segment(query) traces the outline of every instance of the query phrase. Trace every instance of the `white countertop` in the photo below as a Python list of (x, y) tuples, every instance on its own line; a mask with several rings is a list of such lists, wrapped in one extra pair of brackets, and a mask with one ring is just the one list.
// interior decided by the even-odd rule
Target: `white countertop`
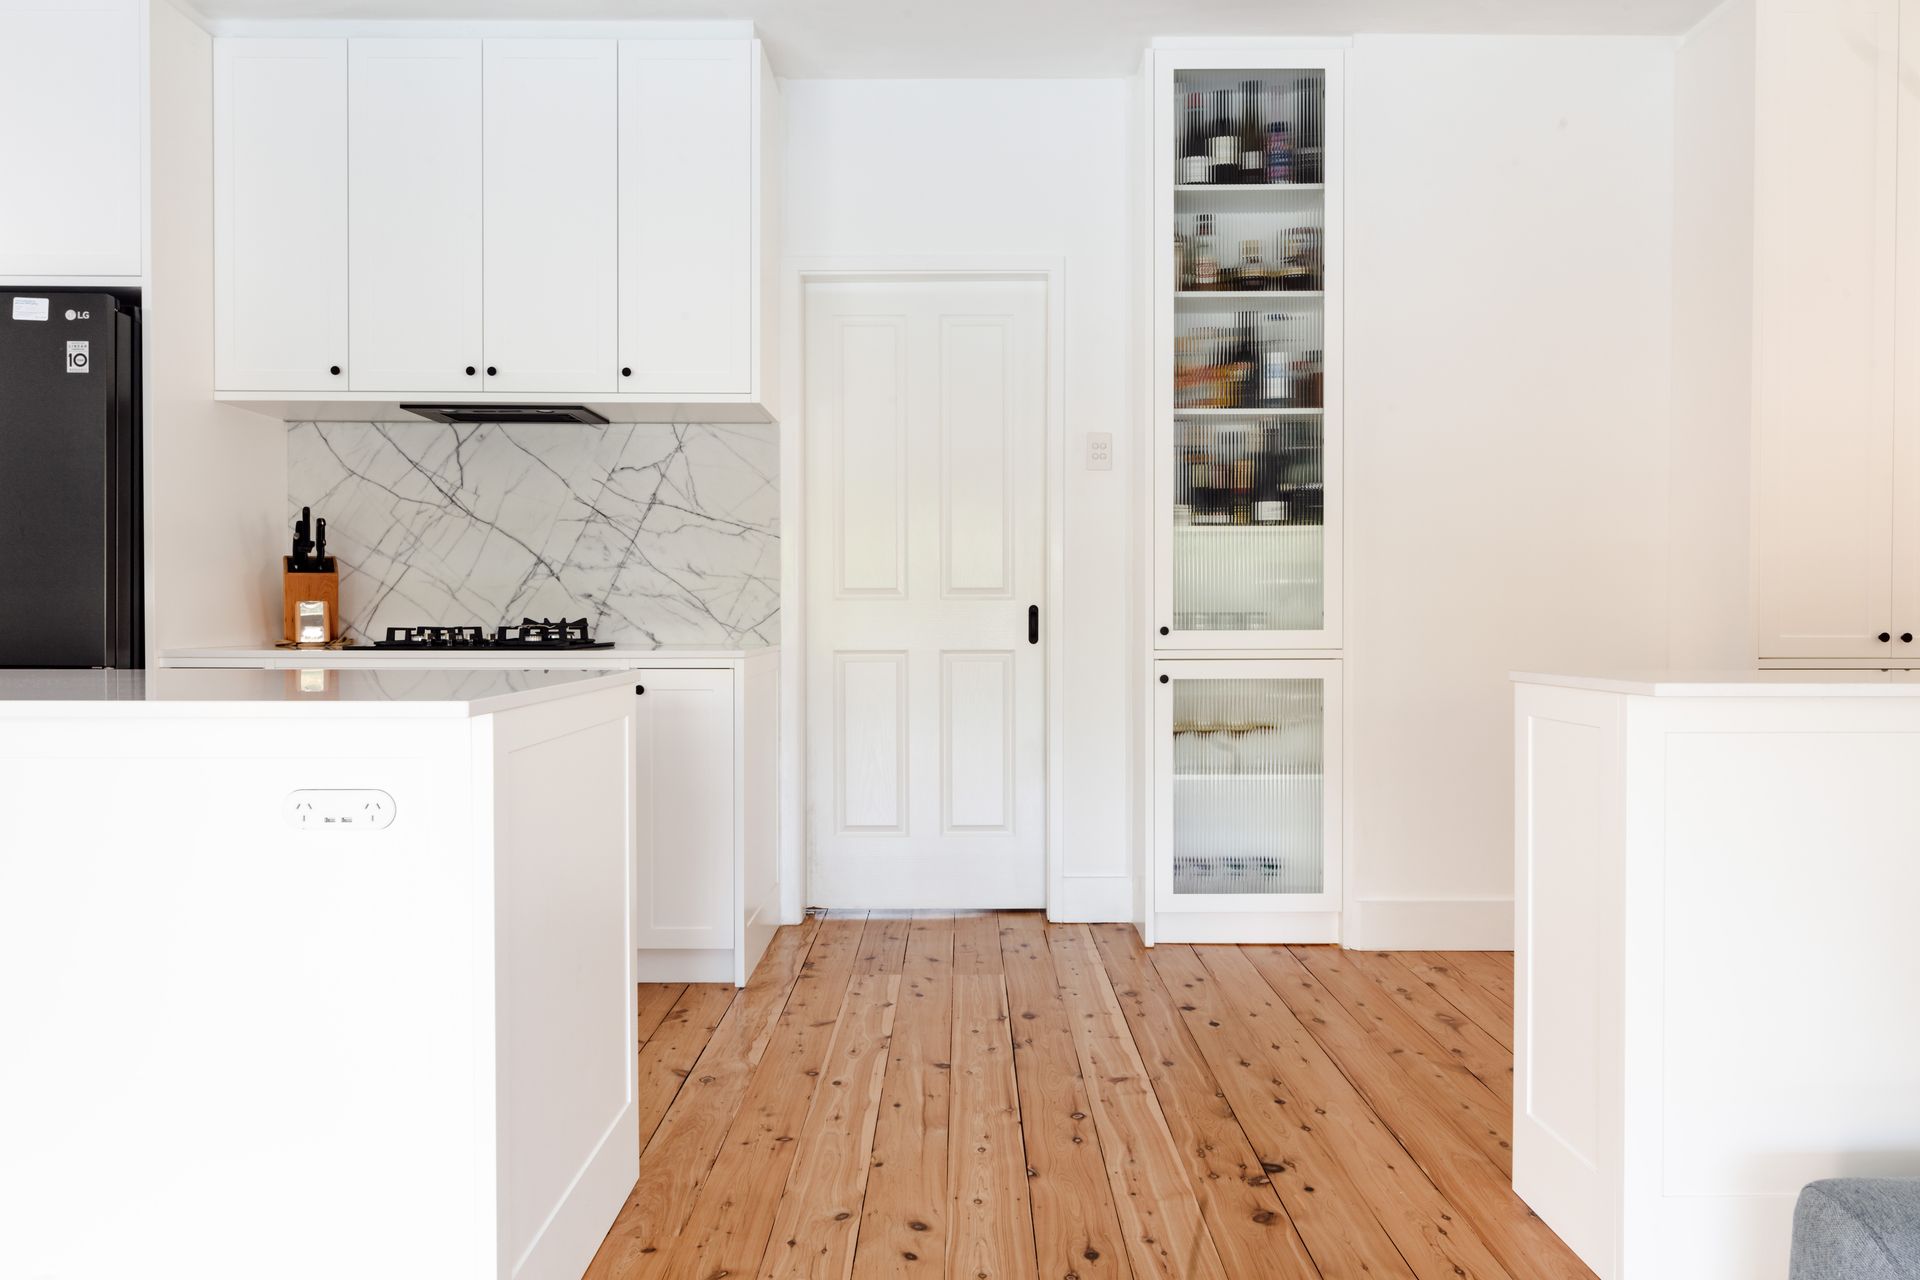
[(228, 669), (96, 670), (0, 670), (0, 720), (58, 716), (95, 717), (156, 714), (226, 717), (318, 715), (352, 718), (461, 718), (495, 713), (588, 692), (624, 687), (631, 680), (627, 671), (587, 670), (420, 669), (404, 670)]
[(1920, 697), (1920, 680), (1905, 673), (1880, 670), (1745, 670), (1601, 671), (1573, 673), (1512, 672), (1510, 677), (1513, 682), (1621, 694), (1661, 697)]
[(419, 669), (430, 666), (471, 670), (514, 670), (558, 668), (623, 670), (649, 666), (733, 662), (777, 652), (777, 647), (736, 648), (617, 646), (610, 648), (555, 651), (528, 650), (496, 652), (326, 648), (298, 649), (288, 647), (235, 645), (168, 649), (159, 654), (160, 666), (171, 668), (252, 666), (290, 668), (294, 667)]

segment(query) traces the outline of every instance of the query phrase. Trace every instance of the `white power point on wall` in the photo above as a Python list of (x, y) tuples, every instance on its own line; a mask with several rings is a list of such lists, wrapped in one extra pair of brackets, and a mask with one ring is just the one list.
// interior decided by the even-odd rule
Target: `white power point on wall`
[(288, 793), (282, 812), (289, 826), (304, 830), (322, 831), (382, 829), (392, 824), (395, 814), (393, 797), (385, 791), (370, 789), (305, 789)]
[(1087, 444), (1086, 455), (1086, 469), (1092, 471), (1111, 471), (1113, 463), (1113, 437), (1111, 432), (1089, 432), (1086, 437)]

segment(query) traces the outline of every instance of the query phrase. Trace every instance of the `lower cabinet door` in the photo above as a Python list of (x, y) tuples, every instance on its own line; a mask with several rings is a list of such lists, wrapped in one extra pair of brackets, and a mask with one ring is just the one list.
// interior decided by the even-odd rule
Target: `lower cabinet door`
[(1331, 660), (1232, 660), (1196, 659), (1156, 663), (1154, 865), (1156, 909), (1161, 912), (1326, 912), (1339, 910), (1341, 663)]
[(737, 865), (734, 676), (730, 670), (636, 670), (636, 715), (635, 938), (637, 947), (652, 949), (704, 949), (732, 947), (738, 922), (735, 888)]

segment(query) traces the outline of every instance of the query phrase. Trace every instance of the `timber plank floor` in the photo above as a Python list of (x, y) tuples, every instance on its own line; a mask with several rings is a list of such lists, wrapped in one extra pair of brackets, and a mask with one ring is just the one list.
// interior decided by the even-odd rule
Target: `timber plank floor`
[(834, 912), (782, 930), (747, 987), (647, 983), (639, 989), (641, 1178), (587, 1273), (594, 1280), (896, 1277), (963, 1280), (1218, 1277), (1224, 1280), (1587, 1279), (1592, 1274), (1507, 1187), (1511, 1083), (1510, 953), (1350, 953), (1329, 947), (1141, 946), (1131, 925), (1048, 925), (1038, 912)]

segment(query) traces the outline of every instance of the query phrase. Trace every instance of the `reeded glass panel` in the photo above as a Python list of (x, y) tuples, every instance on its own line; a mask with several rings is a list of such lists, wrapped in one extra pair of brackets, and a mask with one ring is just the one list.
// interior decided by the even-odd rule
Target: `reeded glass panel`
[(1174, 262), (1176, 273), (1173, 391), (1175, 418), (1171, 529), (1173, 627), (1185, 631), (1319, 630), (1325, 626), (1324, 467), (1325, 321), (1323, 73), (1268, 70), (1183, 71), (1176, 78)]
[(1173, 527), (1171, 531), (1173, 625), (1180, 630), (1315, 630), (1324, 623), (1324, 458), (1322, 424), (1318, 419), (1280, 415), (1232, 420), (1176, 418)]
[(1323, 682), (1317, 678), (1175, 679), (1172, 685), (1172, 875), (1175, 894), (1267, 893), (1318, 893), (1323, 890)]

